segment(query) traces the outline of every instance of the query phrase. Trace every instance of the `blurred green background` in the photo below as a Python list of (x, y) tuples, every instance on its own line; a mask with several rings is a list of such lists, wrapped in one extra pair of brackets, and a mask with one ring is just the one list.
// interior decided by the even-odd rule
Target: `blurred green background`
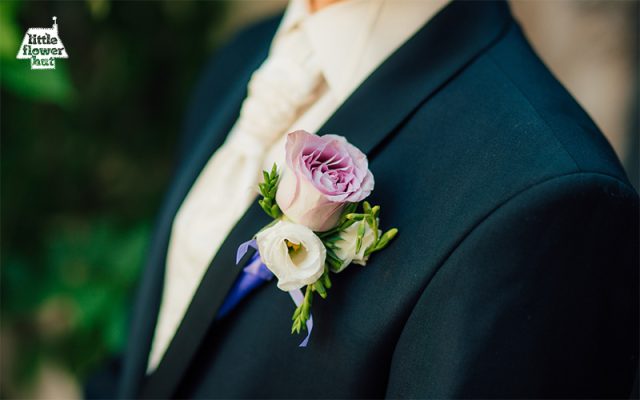
[[(46, 2), (18, 2), (1, 0), (0, 7), (1, 146), (2, 150), (1, 193), (2, 240), (1, 263), (1, 397), (39, 397), (43, 379), (68, 375), (70, 382), (83, 379), (105, 358), (121, 349), (125, 338), (126, 310), (142, 263), (153, 217), (171, 173), (175, 145), (188, 94), (203, 63), (217, 46), (228, 2), (111, 2), (103, 0)], [(71, 58), (57, 61), (55, 70), (30, 70), (29, 61), (15, 59), (27, 27), (51, 27), (53, 15), (58, 17), (59, 35)]]
[[(152, 222), (171, 175), (182, 115), (200, 69), (218, 45), (243, 24), (284, 7), (286, 0), (220, 1), (112, 1), (108, 0), (24, 1), (0, 0), (0, 219), (0, 398), (80, 398), (81, 383), (98, 367), (124, 347), (127, 312), (144, 257)], [(512, 9), (541, 57), (601, 127), (624, 163), (634, 184), (638, 187), (638, 1), (576, 0), (572, 1), (512, 1)], [(56, 61), (56, 70), (31, 71), (28, 60), (16, 60), (16, 53), (28, 27), (51, 27), (53, 15), (58, 17), (59, 34), (70, 58)]]

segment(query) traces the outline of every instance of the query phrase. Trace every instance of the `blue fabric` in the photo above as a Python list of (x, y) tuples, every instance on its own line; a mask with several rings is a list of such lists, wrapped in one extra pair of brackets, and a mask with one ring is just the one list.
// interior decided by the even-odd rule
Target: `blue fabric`
[(273, 276), (264, 266), (261, 261), (258, 252), (255, 252), (235, 282), (217, 313), (216, 319), (221, 319), (227, 315), (249, 294), (263, 284), (271, 280)]

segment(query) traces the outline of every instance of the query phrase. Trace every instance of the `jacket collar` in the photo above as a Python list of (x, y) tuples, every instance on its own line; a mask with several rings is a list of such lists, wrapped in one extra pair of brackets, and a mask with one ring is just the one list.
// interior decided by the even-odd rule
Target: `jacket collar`
[[(371, 74), (343, 104), (319, 132), (343, 134), (372, 159), (380, 152), (386, 141), (391, 140), (405, 120), (469, 63), (501, 37), (512, 22), (507, 5), (503, 2), (469, 2), (455, 1), (447, 6)], [(216, 312), (241, 269), (236, 267), (234, 257), (237, 246), (249, 238), (267, 222), (259, 207), (254, 206), (245, 215), (228, 236), (210, 265), (189, 307), (184, 319), (158, 368), (143, 385), (141, 397), (167, 398), (173, 396), (200, 344), (210, 329), (215, 329), (213, 322)], [(230, 124), (215, 123), (205, 135), (202, 145), (195, 150), (196, 157), (185, 169), (184, 175), (170, 195), (172, 199), (162, 218), (158, 235), (163, 238), (155, 250), (160, 256), (151, 259), (157, 264), (149, 268), (162, 271), (167, 242), (172, 218), (190, 186), (215, 147), (216, 137), (224, 137)], [(132, 332), (142, 336), (135, 339), (140, 347), (131, 346), (129, 351), (139, 353), (125, 372), (129, 390), (121, 393), (129, 397), (137, 395), (136, 384), (142, 379), (156, 317), (151, 322)], [(147, 289), (142, 295), (152, 299), (142, 303), (137, 315), (151, 312), (157, 314), (162, 273), (159, 278), (151, 273), (151, 283), (143, 282)], [(224, 118), (233, 122), (237, 115), (242, 96), (238, 97), (233, 111)], [(248, 73), (242, 84), (244, 88), (249, 78)]]
[(468, 64), (500, 38), (513, 21), (505, 1), (461, 1), (455, 0), (447, 6), (372, 73), (366, 81), (347, 99), (322, 128), (320, 133), (346, 133), (351, 143), (360, 148), (373, 158), (382, 147), (383, 140), (396, 133), (399, 126), (419, 107), (426, 102)]
[(307, 37), (313, 53), (332, 93), (338, 103), (342, 103), (359, 84), (395, 50), (430, 20), (449, 0), (353, 0), (338, 2), (313, 13), (308, 10), (308, 0), (291, 0), (284, 15), (283, 20), (274, 38), (272, 47), (278, 46), (279, 38), (294, 29), (301, 29)]

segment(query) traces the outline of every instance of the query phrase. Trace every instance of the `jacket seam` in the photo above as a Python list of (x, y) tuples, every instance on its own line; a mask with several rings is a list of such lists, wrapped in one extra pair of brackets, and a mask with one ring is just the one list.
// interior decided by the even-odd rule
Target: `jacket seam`
[(507, 72), (498, 62), (489, 50), (487, 54), (489, 60), (500, 72), (514, 89), (518, 91), (518, 92), (531, 108), (535, 114), (551, 133), (553, 138), (563, 151), (570, 159), (578, 171), (584, 171), (571, 153), (566, 147), (563, 141), (558, 138), (557, 132), (541, 114), (521, 88), (516, 84)]
[(464, 243), (471, 235), (496, 213), (506, 206), (529, 192), (554, 181), (566, 178), (583, 176), (588, 177), (596, 177), (608, 179), (619, 184), (628, 190), (633, 192), (633, 190), (628, 184), (617, 177), (606, 173), (585, 171), (573, 171), (562, 174), (553, 176), (532, 184), (515, 193), (498, 204), (494, 208), (489, 211), (482, 217), (465, 233), (461, 237), (444, 258), (424, 287), (425, 290), (433, 278), (448, 261), (451, 257)]

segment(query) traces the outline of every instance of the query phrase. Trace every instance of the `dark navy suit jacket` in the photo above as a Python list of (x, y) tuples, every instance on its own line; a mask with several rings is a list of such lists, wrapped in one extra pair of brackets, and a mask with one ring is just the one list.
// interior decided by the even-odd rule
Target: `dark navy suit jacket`
[(452, 2), (378, 68), (318, 132), (343, 135), (368, 154), (377, 185), (371, 201), (382, 206), (385, 226), (398, 226), (401, 235), (365, 267), (353, 267), (336, 277), (328, 299), (314, 302), (315, 329), (307, 349), (298, 348), (299, 337), (289, 335), (292, 301), (271, 282), (250, 295), (224, 319), (213, 322), (215, 313), (240, 270), (234, 263), (235, 249), (268, 221), (257, 206), (250, 209), (233, 230), (210, 266), (165, 357), (154, 374), (145, 377), (145, 368), (161, 298), (166, 251), (173, 217), (196, 177), (236, 120), (250, 75), (266, 56), (278, 19), (272, 19), (246, 29), (221, 51), (206, 68), (186, 117), (179, 167), (160, 213), (133, 314), (120, 391), (121, 397), (296, 397), (328, 398), (341, 397), (627, 397), (631, 391), (638, 358), (638, 198), (609, 145), (596, 126), (535, 55), (503, 2)]

